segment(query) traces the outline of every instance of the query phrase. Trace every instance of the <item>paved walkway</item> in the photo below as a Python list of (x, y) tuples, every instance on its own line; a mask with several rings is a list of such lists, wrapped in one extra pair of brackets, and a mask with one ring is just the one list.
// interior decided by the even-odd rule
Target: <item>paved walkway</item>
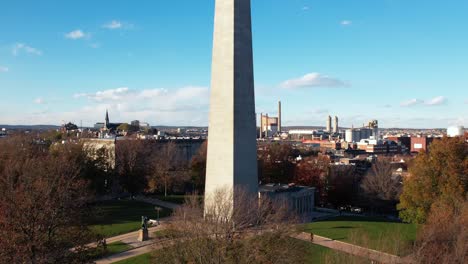
[(95, 261), (96, 264), (109, 264), (134, 257), (151, 252), (158, 249), (162, 248), (168, 244), (166, 243), (161, 243), (161, 242), (157, 244), (157, 241), (153, 240), (150, 240), (151, 243), (147, 245), (138, 247), (124, 252), (120, 253)]
[[(151, 239), (151, 237), (155, 231), (162, 230), (165, 228), (165, 224), (170, 221), (170, 217), (160, 219), (160, 225), (153, 227), (148, 228), (150, 240), (142, 242), (138, 241), (137, 239), (140, 231), (131, 232), (114, 237), (106, 238), (106, 243), (108, 244), (120, 241), (129, 245), (133, 247), (133, 248), (127, 251), (109, 256), (98, 260), (94, 263), (101, 264), (108, 264), (123, 260), (144, 254), (148, 253), (155, 250), (159, 249), (171, 243), (170, 241), (163, 241), (159, 240)], [(141, 196), (136, 196), (135, 200), (148, 203), (159, 206), (171, 209), (177, 209), (180, 205), (169, 202), (162, 201), (158, 199)], [(86, 246), (89, 247), (96, 247), (97, 243), (91, 243)]]
[(390, 254), (367, 248), (361, 247), (356, 245), (334, 240), (325, 237), (314, 235), (313, 241), (311, 241), (311, 234), (303, 232), (293, 237), (301, 240), (309, 242), (329, 248), (347, 253), (353, 255), (363, 257), (380, 263), (399, 264), (408, 264), (412, 262), (406, 258), (404, 259), (395, 255)]

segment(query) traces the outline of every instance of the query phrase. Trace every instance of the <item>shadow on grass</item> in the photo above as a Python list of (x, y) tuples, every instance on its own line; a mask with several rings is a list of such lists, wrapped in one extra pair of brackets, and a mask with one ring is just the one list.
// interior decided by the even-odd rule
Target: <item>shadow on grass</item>
[(403, 223), (400, 221), (394, 220), (383, 217), (360, 216), (337, 216), (335, 217), (329, 218), (322, 220), (316, 222), (320, 222), (339, 221), (349, 221), (368, 222), (379, 222), (398, 223)]

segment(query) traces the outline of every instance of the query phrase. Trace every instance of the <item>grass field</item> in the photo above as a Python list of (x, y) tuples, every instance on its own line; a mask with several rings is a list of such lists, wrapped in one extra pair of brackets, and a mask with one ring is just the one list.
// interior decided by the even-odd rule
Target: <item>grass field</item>
[(145, 253), (147, 254), (142, 254), (142, 255), (131, 258), (113, 263), (114, 264), (150, 264), (151, 262), (151, 254), (149, 253)]
[(389, 222), (382, 219), (355, 217), (343, 217), (334, 218), (329, 220), (311, 223), (305, 225), (305, 231), (329, 238), (363, 246), (378, 250), (384, 251), (393, 254), (403, 255), (407, 253), (416, 237), (418, 226), (413, 224), (408, 224), (396, 222)]
[(160, 200), (174, 203), (179, 204), (183, 204), (185, 201), (185, 195), (170, 195), (166, 196), (162, 195), (158, 195), (154, 197)]
[(90, 258), (93, 259), (97, 259), (116, 254), (127, 251), (128, 250), (132, 248), (132, 247), (125, 243), (121, 242), (115, 242), (107, 245), (107, 249), (104, 253), (102, 249), (93, 249), (90, 253)]
[[(184, 204), (186, 196), (187, 197), (189, 196), (187, 195), (170, 195), (166, 196), (162, 195), (156, 195), (155, 198), (156, 198), (163, 201), (171, 202), (177, 204)], [(196, 195), (199, 197), (200, 201), (202, 201), (203, 197), (202, 195)]]
[[(91, 223), (91, 230), (95, 233), (108, 237), (114, 236), (138, 230), (141, 226), (141, 216), (147, 216), (153, 219), (157, 219), (157, 214), (154, 208), (156, 206), (146, 203), (129, 200), (114, 200), (112, 201), (108, 201), (102, 202), (96, 205), (95, 216)], [(170, 209), (163, 208), (163, 209), (160, 213), (160, 217), (170, 216), (171, 211)]]

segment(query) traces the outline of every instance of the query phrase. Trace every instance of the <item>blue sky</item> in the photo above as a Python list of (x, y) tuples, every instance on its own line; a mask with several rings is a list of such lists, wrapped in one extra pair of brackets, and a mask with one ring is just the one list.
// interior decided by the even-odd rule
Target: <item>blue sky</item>
[[(325, 125), (326, 115), (338, 115), (343, 126), (360, 125), (370, 119), (378, 119), (382, 127), (445, 127), (451, 125), (468, 125), (468, 15), (468, 1), (462, 0), (266, 0), (252, 0), (256, 97), (257, 113), (266, 112), (276, 116), (276, 101), (281, 98), (283, 105), (283, 118), (285, 125)], [(58, 124), (69, 121), (91, 125), (104, 119), (105, 109), (109, 109), (111, 121), (130, 121), (136, 119), (155, 125), (207, 125), (208, 119), (214, 0), (76, 1), (44, 0), (3, 0), (0, 4), (0, 124)]]

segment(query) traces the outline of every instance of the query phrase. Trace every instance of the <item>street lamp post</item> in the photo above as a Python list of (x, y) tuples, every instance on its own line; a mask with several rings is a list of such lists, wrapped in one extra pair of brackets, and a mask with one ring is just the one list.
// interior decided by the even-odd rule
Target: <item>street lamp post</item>
[(160, 207), (156, 206), (155, 209), (157, 212), (157, 224), (159, 225), (160, 224), (159, 221), (159, 217), (160, 211), (163, 209)]

